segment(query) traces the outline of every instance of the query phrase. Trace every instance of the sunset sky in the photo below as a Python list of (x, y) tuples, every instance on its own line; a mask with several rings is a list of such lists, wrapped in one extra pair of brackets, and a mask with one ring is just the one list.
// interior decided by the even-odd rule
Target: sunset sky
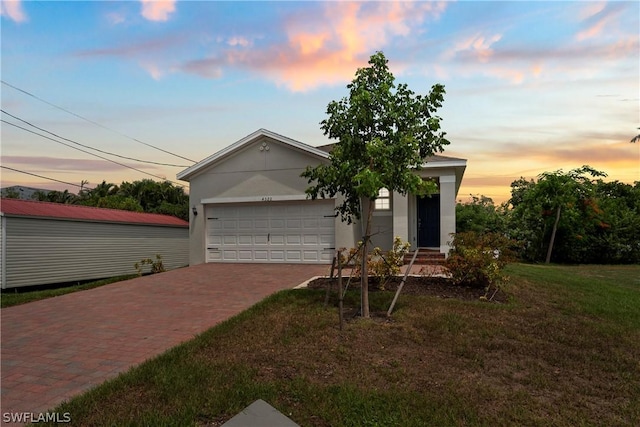
[[(568, 170), (587, 164), (608, 174), (608, 179), (631, 183), (640, 180), (640, 144), (628, 143), (640, 130), (640, 3), (567, 1), (451, 2), (323, 2), (87, 1), (1, 1), (1, 100), (3, 120), (133, 168), (115, 164), (1, 122), (1, 166), (79, 185), (85, 179), (91, 187), (103, 181), (118, 183), (157, 176), (176, 181), (176, 173), (262, 127), (314, 146), (330, 143), (319, 128), (329, 102), (347, 95), (346, 86), (374, 52), (383, 50), (398, 83), (407, 83), (414, 92), (425, 95), (434, 83), (444, 83), (447, 93), (440, 114), (450, 144), (442, 154), (469, 159), (458, 200), (467, 200), (470, 194), (484, 194), (499, 203), (509, 198), (510, 183), (522, 176), (532, 178), (545, 171)], [(78, 188), (2, 168), (2, 186), (21, 185), (78, 192)], [(73, 143), (128, 157), (114, 157)], [(177, 165), (144, 164), (133, 159)]]

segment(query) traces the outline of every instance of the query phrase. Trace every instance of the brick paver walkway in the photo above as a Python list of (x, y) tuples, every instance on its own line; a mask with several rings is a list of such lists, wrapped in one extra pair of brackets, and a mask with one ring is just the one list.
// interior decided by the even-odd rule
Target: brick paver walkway
[(204, 331), (214, 325), (244, 310), (269, 295), (279, 290), (293, 287), (313, 276), (329, 274), (329, 265), (203, 264), (116, 283), (97, 288), (1, 310), (1, 410), (3, 414), (9, 412), (45, 412), (63, 401), (88, 389)]

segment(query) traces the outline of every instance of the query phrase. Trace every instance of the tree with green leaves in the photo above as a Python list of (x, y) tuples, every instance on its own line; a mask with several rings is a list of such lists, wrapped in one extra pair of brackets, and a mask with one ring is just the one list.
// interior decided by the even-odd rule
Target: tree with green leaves
[[(362, 249), (367, 255), (371, 232), (371, 221), (374, 203), (381, 189), (385, 188), (396, 193), (427, 195), (436, 190), (434, 182), (422, 180), (415, 172), (422, 166), (425, 157), (444, 151), (444, 146), (449, 144), (441, 130), (441, 118), (435, 114), (442, 104), (445, 92), (443, 85), (435, 84), (426, 96), (417, 95), (404, 84), (396, 85), (394, 77), (388, 67), (388, 61), (382, 52), (378, 52), (370, 57), (369, 66), (357, 70), (355, 77), (347, 87), (349, 94), (340, 100), (329, 102), (327, 109), (328, 118), (321, 122), (321, 128), (326, 136), (337, 141), (329, 156), (330, 163), (306, 169), (303, 175), (311, 185), (306, 192), (311, 199), (341, 196), (342, 203), (336, 208), (342, 220), (350, 223), (359, 219), (362, 226)], [(367, 256), (363, 256), (361, 280), (363, 317), (369, 317)]]
[(480, 234), (487, 233), (504, 233), (506, 229), (506, 206), (503, 205), (496, 207), (492, 199), (483, 195), (477, 196), (471, 194), (471, 199), (465, 203), (459, 202), (456, 205), (456, 233), (459, 233), (472, 231)]
[(536, 254), (542, 246), (546, 246), (545, 263), (550, 263), (552, 256), (558, 231), (574, 230), (574, 234), (578, 235), (582, 238), (580, 232), (576, 232), (578, 227), (583, 227), (585, 218), (598, 212), (594, 199), (594, 193), (593, 178), (607, 176), (604, 172), (598, 171), (588, 166), (583, 166), (565, 173), (561, 170), (539, 174), (537, 182), (521, 180), (512, 183), (512, 197), (510, 201), (513, 207), (510, 218), (517, 226), (513, 229), (526, 231), (527, 235), (514, 236), (520, 240), (528, 242), (530, 251)]
[(39, 201), (43, 201), (48, 202), (66, 204), (77, 204), (79, 200), (79, 197), (65, 189), (64, 191), (37, 191), (32, 195), (32, 199)]
[(593, 256), (584, 260), (584, 262), (612, 263), (640, 263), (640, 181), (636, 181), (633, 185), (617, 181), (607, 182), (597, 180), (594, 185), (598, 214), (590, 221), (591, 231), (584, 237), (590, 247), (588, 253)]
[(2, 190), (2, 196), (3, 198), (16, 199), (20, 199), (20, 192), (14, 188), (9, 188)]
[(80, 203), (84, 205), (132, 211), (163, 214), (175, 216), (183, 219), (188, 220), (188, 214), (189, 198), (182, 187), (175, 186), (169, 181), (158, 182), (150, 179), (144, 179), (131, 182), (122, 182), (120, 186), (103, 181), (92, 189), (84, 189), (80, 194)]

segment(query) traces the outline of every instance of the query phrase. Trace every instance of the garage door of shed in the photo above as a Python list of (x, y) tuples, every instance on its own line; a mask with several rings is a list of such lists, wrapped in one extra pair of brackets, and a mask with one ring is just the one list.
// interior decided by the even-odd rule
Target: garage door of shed
[(295, 263), (329, 263), (332, 257), (335, 237), (334, 230), (334, 201), (297, 201), (293, 202), (250, 203), (215, 205), (207, 205), (207, 262), (272, 262)]

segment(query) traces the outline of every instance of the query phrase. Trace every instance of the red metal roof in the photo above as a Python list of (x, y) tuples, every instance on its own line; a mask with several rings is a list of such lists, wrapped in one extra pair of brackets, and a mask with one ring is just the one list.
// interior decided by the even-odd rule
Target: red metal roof
[(179, 218), (167, 215), (154, 214), (102, 208), (25, 200), (16, 199), (2, 198), (0, 205), (0, 210), (3, 215), (35, 217), (55, 218), (73, 220), (111, 222), (156, 225), (188, 227), (189, 223)]

